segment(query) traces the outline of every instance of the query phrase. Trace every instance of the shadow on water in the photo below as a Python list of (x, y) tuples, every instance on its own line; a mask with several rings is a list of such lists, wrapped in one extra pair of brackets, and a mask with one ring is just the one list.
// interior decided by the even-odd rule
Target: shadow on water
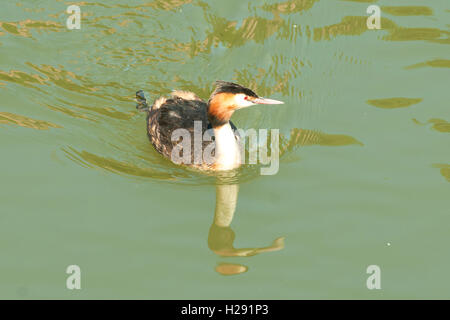
[[(249, 257), (266, 252), (278, 251), (284, 248), (284, 237), (275, 238), (271, 245), (262, 247), (242, 248), (235, 248), (233, 244), (236, 236), (230, 225), (231, 225), (236, 209), (238, 198), (239, 188), (239, 184), (221, 184), (219, 181), (216, 187), (216, 204), (213, 222), (210, 228), (208, 238), (208, 246), (214, 253), (224, 258), (237, 257)], [(223, 275), (228, 275), (239, 274), (247, 271), (248, 267), (244, 265), (232, 263), (227, 263), (221, 262), (216, 266), (216, 271)]]
[(428, 61), (419, 63), (405, 67), (405, 69), (413, 69), (425, 67), (440, 68), (450, 68), (450, 60), (440, 59), (436, 59)]
[(387, 109), (403, 108), (412, 106), (413, 105), (421, 102), (424, 99), (418, 98), (388, 98), (384, 99), (378, 99), (368, 100), (367, 103), (378, 108)]
[(434, 164), (433, 167), (436, 168), (440, 169), (440, 172), (443, 177), (449, 182), (450, 182), (450, 165), (448, 164)]
[[(402, 27), (398, 25), (393, 21), (387, 18), (381, 17), (381, 28), (389, 33), (383, 36), (383, 40), (390, 41), (425, 41), (442, 44), (450, 44), (450, 32), (448, 31), (436, 28), (416, 28)], [(331, 40), (339, 36), (350, 35), (357, 36), (369, 31), (366, 24), (367, 17), (361, 16), (345, 16), (339, 23), (322, 27), (315, 28), (313, 39), (316, 41)]]
[(447, 120), (436, 118), (434, 118), (429, 120), (425, 123), (422, 123), (416, 119), (413, 119), (413, 122), (419, 125), (421, 125), (432, 124), (431, 128), (436, 131), (445, 133), (449, 133), (450, 131), (450, 122), (445, 121)]
[(7, 112), (0, 112), (0, 124), (4, 124), (17, 125), (26, 128), (30, 128), (40, 130), (47, 130), (51, 128), (63, 128), (56, 124), (46, 121), (34, 119), (20, 115)]

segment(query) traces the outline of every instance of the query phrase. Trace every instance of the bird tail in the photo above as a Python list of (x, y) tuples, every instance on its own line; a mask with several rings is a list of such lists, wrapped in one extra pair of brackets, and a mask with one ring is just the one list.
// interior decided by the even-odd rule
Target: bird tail
[(136, 101), (137, 103), (135, 108), (141, 111), (149, 111), (150, 109), (150, 108), (147, 103), (143, 90), (140, 90), (136, 92)]
[(136, 92), (136, 99), (137, 105), (136, 103), (136, 108), (141, 111), (145, 111), (150, 112), (148, 111), (159, 109), (167, 100), (167, 98), (162, 96), (155, 100), (155, 101), (152, 106), (149, 106), (145, 97), (143, 90), (140, 90)]

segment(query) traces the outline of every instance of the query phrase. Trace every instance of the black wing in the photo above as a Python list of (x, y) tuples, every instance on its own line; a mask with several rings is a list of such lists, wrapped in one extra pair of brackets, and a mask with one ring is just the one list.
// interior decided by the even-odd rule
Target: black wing
[[(210, 143), (214, 143), (214, 136), (212, 127), (207, 118), (207, 103), (201, 100), (188, 100), (176, 97), (165, 101), (159, 108), (149, 111), (147, 119), (147, 130), (150, 141), (158, 152), (171, 160), (172, 149), (183, 139), (176, 141), (172, 141), (172, 133), (177, 129), (185, 129), (190, 132), (191, 140), (191, 160), (190, 164), (194, 164), (194, 121), (199, 121), (201, 124), (202, 137), (209, 137), (208, 141), (202, 141), (202, 152)], [(236, 139), (240, 138), (235, 125), (230, 120), (230, 124), (235, 133)], [(204, 131), (208, 131), (206, 136)]]

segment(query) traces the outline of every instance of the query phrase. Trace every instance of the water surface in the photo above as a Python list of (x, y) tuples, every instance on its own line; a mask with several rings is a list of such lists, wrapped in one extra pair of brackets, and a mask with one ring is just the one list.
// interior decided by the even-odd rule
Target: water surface
[[(229, 299), (370, 298), (449, 298), (450, 151), (449, 128), (450, 8), (446, 0), (373, 1), (309, 0), (267, 1), (199, 1), (195, 0), (78, 2), (46, 1), (6, 1), (0, 13), (0, 239), (0, 298), (50, 298)], [(192, 90), (206, 100), (216, 79), (236, 81), (255, 90), (260, 95), (286, 101), (284, 106), (257, 106), (237, 112), (232, 119), (239, 128), (278, 128), (284, 139), (279, 173), (262, 177), (256, 168), (244, 167), (230, 185), (215, 187), (216, 179), (175, 166), (157, 154), (146, 139), (144, 115), (135, 109), (134, 93), (142, 88), (151, 100), (174, 89)], [(82, 269), (82, 290), (66, 290), (66, 268), (73, 263)], [(366, 267), (375, 264), (382, 269), (382, 290), (366, 289)], [(72, 3), (81, 6), (81, 30), (67, 30), (65, 9)], [(382, 7), (382, 30), (368, 30), (366, 9), (371, 3)], [(236, 205), (217, 209), (216, 201)]]

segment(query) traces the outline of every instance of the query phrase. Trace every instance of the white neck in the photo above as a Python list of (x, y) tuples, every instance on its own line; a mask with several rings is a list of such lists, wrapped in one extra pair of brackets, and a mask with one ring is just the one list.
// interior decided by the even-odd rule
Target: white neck
[(215, 157), (216, 165), (218, 170), (231, 170), (239, 167), (241, 163), (240, 146), (238, 142), (235, 137), (234, 133), (231, 127), (229, 121), (226, 124), (220, 127), (214, 128), (215, 142)]

